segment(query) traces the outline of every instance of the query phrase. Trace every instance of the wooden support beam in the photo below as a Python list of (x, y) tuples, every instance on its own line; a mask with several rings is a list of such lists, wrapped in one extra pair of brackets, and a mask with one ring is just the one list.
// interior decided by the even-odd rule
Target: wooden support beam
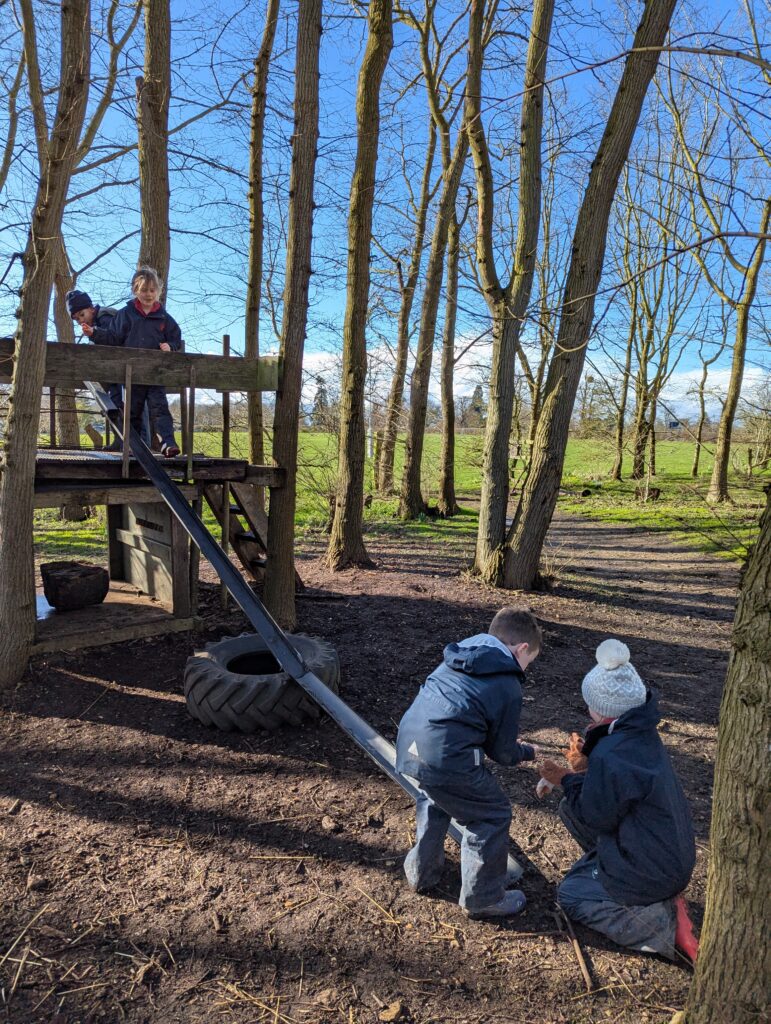
[[(105, 486), (110, 480), (121, 480), (121, 461), (117, 458), (104, 457), (100, 460), (84, 458), (80, 460), (70, 459), (58, 459), (45, 452), (39, 452), (36, 461), (36, 485), (45, 480), (58, 480), (70, 483), (81, 483), (92, 480), (99, 481)], [(246, 478), (247, 463), (243, 460), (223, 460), (203, 457), (193, 460), (193, 480), (219, 481), (230, 480), (242, 481)], [(181, 457), (174, 459), (160, 459), (162, 468), (173, 478), (178, 480), (185, 473), (185, 460)], [(270, 486), (280, 486), (283, 481), (283, 471), (272, 467), (251, 467), (264, 470), (256, 475), (270, 482)], [(129, 476), (130, 480), (147, 479), (138, 463), (133, 458), (129, 465)]]
[[(281, 374), (279, 357), (262, 357), (255, 359), (191, 353), (169, 352), (86, 344), (61, 344), (48, 342), (46, 346), (46, 364), (43, 386), (81, 388), (84, 380), (124, 380), (128, 361), (133, 363), (133, 380), (135, 384), (157, 384), (173, 390), (188, 386), (191, 366), (196, 366), (196, 386), (202, 389), (242, 392), (275, 391), (279, 389)], [(14, 339), (1, 338), (0, 343), (0, 384), (10, 383), (13, 365)]]
[[(117, 483), (113, 487), (106, 482), (89, 484), (88, 482), (76, 483), (62, 483), (37, 481), (34, 498), (34, 508), (56, 508), (70, 502), (86, 506), (92, 505), (118, 506), (128, 504), (158, 501), (159, 496), (157, 489), (151, 485), (126, 485)], [(185, 486), (179, 485), (185, 499), (194, 500), (198, 495), (198, 488), (193, 485)]]
[(128, 480), (129, 474), (130, 448), (129, 442), (131, 422), (132, 389), (133, 377), (133, 365), (130, 361), (126, 366), (125, 371), (123, 421), (122, 426), (123, 431), (122, 462), (121, 477)]

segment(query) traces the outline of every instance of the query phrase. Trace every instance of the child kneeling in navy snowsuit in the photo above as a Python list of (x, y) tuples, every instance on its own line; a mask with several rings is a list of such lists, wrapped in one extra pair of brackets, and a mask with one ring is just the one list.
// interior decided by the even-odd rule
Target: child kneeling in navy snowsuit
[[(142, 266), (134, 273), (130, 287), (135, 298), (119, 311), (107, 329), (83, 324), (83, 332), (96, 343), (165, 351), (178, 351), (183, 348), (180, 327), (159, 302), (163, 282), (153, 268)], [(164, 387), (157, 385), (132, 385), (130, 415), (132, 428), (141, 435), (144, 404), (147, 403), (154, 428), (160, 436), (162, 444), (161, 451), (167, 457), (179, 456), (180, 450), (175, 441), (173, 424)]]
[(485, 757), (508, 766), (536, 758), (535, 746), (517, 741), (525, 669), (539, 655), (543, 635), (533, 615), (527, 609), (503, 608), (495, 616), (487, 632), (445, 647), (443, 663), (429, 676), (398, 727), (396, 769), (418, 781), (422, 790), (416, 805), (417, 842), (405, 859), (404, 869), (409, 884), (416, 892), (424, 892), (439, 883), (444, 863), (444, 841), (452, 817), (463, 827), (460, 904), (471, 917), (505, 917), (523, 910), (526, 898), (519, 890), (507, 890), (507, 864), (511, 802), (486, 765)]
[(689, 807), (656, 728), (660, 718), (656, 698), (645, 686), (630, 661), (630, 650), (618, 640), (606, 640), (596, 649), (597, 665), (583, 680), (582, 693), (593, 722), (583, 742), (574, 733), (566, 753), (572, 772), (547, 759), (541, 767), (542, 776), (551, 785), (561, 785), (565, 794), (557, 813), (585, 852), (565, 876), (558, 890), (558, 901), (569, 917), (598, 931), (622, 946), (675, 958), (679, 951), (694, 961), (698, 946), (682, 895), (695, 865), (695, 845)]

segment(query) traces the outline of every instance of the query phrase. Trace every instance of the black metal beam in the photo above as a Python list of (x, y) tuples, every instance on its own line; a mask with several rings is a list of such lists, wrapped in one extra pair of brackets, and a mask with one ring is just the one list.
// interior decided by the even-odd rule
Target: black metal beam
[[(421, 791), (415, 780), (398, 772), (395, 766), (395, 748), (309, 670), (284, 633), (219, 546), (202, 521), (158, 463), (157, 459), (131, 427), (129, 441), (132, 453), (171, 510), (218, 574), (220, 578), (255, 630), (264, 640), (281, 667), (322, 707), (338, 725), (378, 766), (390, 778), (415, 800)], [(98, 384), (85, 382), (93, 396), (105, 413), (115, 411), (115, 406)], [(522, 873), (522, 867), (509, 854), (509, 877)], [(449, 832), (458, 844), (463, 836), (462, 828), (453, 821)]]

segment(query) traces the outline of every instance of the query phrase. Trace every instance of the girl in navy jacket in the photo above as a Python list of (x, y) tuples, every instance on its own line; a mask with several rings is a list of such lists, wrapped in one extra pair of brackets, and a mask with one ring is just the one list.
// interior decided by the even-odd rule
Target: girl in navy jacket
[[(154, 269), (143, 265), (132, 275), (131, 288), (134, 297), (114, 318), (107, 328), (83, 325), (83, 332), (96, 343), (165, 351), (180, 351), (183, 343), (179, 326), (159, 301), (163, 283)], [(143, 408), (147, 401), (152, 423), (162, 442), (161, 452), (168, 457), (179, 455), (180, 450), (175, 441), (173, 422), (169, 408), (165, 389), (159, 385), (133, 385), (131, 391), (131, 427), (141, 435)]]
[(559, 903), (570, 917), (595, 929), (621, 945), (674, 958), (678, 952), (694, 961), (698, 948), (681, 891), (688, 885), (695, 862), (695, 843), (688, 804), (656, 727), (660, 718), (655, 696), (647, 690), (631, 663), (629, 649), (618, 640), (607, 640), (596, 649), (598, 665), (583, 679), (582, 692), (593, 721), (582, 744), (575, 733), (566, 753), (572, 772), (548, 760), (540, 768), (546, 782), (562, 786), (565, 794), (558, 811), (560, 818), (586, 852), (565, 877), (558, 890)]

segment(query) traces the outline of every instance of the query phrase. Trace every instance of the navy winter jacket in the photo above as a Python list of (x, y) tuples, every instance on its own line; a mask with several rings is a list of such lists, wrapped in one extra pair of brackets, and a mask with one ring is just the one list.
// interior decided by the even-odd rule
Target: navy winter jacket
[(103, 328), (100, 324), (93, 333), (92, 341), (98, 344), (103, 344), (157, 350), (163, 342), (167, 342), (173, 352), (182, 349), (181, 331), (178, 325), (161, 304), (158, 309), (145, 315), (137, 309), (135, 302), (131, 300), (115, 316), (110, 324)]
[(688, 804), (656, 727), (660, 718), (656, 698), (649, 693), (646, 704), (634, 708), (618, 718), (612, 725), (599, 726), (588, 733), (584, 748), (589, 760), (586, 772), (564, 776), (562, 785), (571, 810), (598, 836), (597, 849), (600, 881), (615, 900), (626, 905), (647, 905), (673, 897), (687, 887), (695, 862), (695, 843)]
[(521, 686), (524, 674), (514, 658), (501, 649), (489, 646), (467, 647), (451, 644), (444, 649), (444, 661), (428, 678), (400, 722), (397, 739), (397, 770), (426, 784), (441, 785), (450, 776), (469, 772), (482, 763), (485, 754), (498, 763), (509, 765), (534, 758), (534, 748), (517, 740), (522, 697)]
[[(95, 306), (95, 314), (93, 324), (95, 331), (95, 335), (100, 331), (109, 331), (117, 314), (117, 310), (111, 307), (107, 307)], [(105, 343), (103, 342), (96, 342), (96, 338), (91, 339), (97, 343)]]

